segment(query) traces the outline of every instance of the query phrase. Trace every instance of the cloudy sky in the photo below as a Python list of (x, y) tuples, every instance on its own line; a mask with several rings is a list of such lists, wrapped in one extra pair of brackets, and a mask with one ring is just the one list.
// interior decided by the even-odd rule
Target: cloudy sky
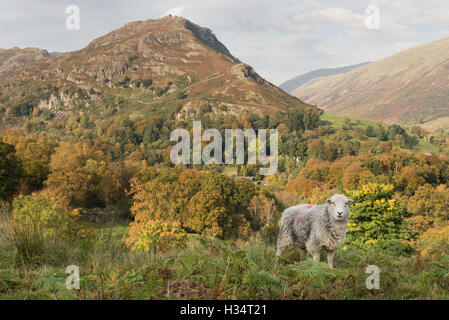
[[(437, 0), (303, 0), (166, 0), (162, 1), (148, 0), (103, 0), (99, 1), (85, 0), (15, 0), (11, 1), (1, 0), (0, 5), (0, 48), (21, 47), (38, 47), (53, 51), (62, 52), (79, 49), (87, 45), (91, 40), (131, 21), (159, 18), (169, 13), (187, 18), (196, 23), (212, 29), (220, 41), (226, 45), (233, 55), (252, 66), (266, 79), (278, 85), (288, 79), (313, 69), (342, 66), (382, 58), (416, 45), (449, 37), (449, 1)], [(73, 4), (80, 8), (80, 30), (70, 30), (66, 28), (66, 7)], [(366, 9), (373, 5), (379, 9), (379, 24), (377, 29), (375, 11)]]

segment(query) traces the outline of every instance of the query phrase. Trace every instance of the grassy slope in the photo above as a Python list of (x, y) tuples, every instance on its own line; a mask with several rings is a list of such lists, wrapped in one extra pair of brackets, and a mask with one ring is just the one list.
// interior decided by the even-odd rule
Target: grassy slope
[[(125, 247), (121, 239), (126, 230), (126, 225), (98, 229), (96, 241), (90, 246), (83, 248), (71, 245), (69, 258), (38, 266), (16, 266), (14, 250), (3, 241), (0, 245), (0, 299), (197, 299), (235, 298), (242, 299), (449, 299), (449, 280), (446, 266), (449, 256), (443, 256), (442, 260), (432, 262), (415, 257), (399, 257), (374, 251), (363, 252), (353, 248), (338, 249), (335, 259), (336, 268), (332, 270), (324, 263), (315, 263), (310, 260), (299, 262), (291, 259), (282, 265), (275, 264), (275, 247), (257, 241), (239, 244), (190, 235), (187, 248), (154, 255), (132, 252)], [(65, 267), (70, 264), (76, 264), (81, 270), (81, 289), (75, 292), (65, 288)], [(367, 275), (364, 270), (372, 263), (380, 267), (380, 290), (367, 290), (365, 284)]]
[[(440, 151), (438, 147), (423, 139), (419, 139), (418, 145), (412, 150), (400, 148), (400, 150), (410, 153), (425, 153), (429, 152), (435, 154), (439, 154)], [(332, 114), (326, 112), (321, 115), (320, 119), (323, 121), (327, 121), (331, 122), (333, 127), (338, 128), (342, 128), (348, 118), (346, 117), (342, 117)], [(375, 121), (367, 119), (357, 119), (349, 118), (352, 125), (357, 126), (365, 130), (368, 125), (374, 126), (383, 122)], [(405, 129), (407, 127), (402, 125)]]
[[(349, 118), (337, 116), (333, 114), (327, 113), (326, 112), (321, 115), (321, 120), (329, 121), (330, 122), (337, 128), (341, 128), (343, 125), (346, 119), (348, 119)], [(368, 125), (373, 125), (373, 126), (377, 123), (381, 123), (372, 120), (364, 119), (357, 119), (351, 118), (351, 122), (356, 124), (365, 129)]]
[(341, 115), (383, 120), (388, 122), (415, 123), (422, 121), (431, 121), (443, 117), (448, 117), (448, 111), (447, 78), (444, 71), (447, 66), (447, 54), (449, 46), (449, 39), (446, 38), (412, 48), (373, 62), (344, 74), (319, 78), (312, 80), (291, 93), (302, 98), (306, 101), (319, 107)]

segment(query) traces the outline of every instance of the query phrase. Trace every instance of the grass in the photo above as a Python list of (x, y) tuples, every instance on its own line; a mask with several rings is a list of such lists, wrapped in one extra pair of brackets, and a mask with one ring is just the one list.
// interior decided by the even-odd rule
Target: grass
[[(0, 299), (449, 299), (449, 255), (443, 255), (439, 261), (425, 260), (418, 256), (400, 257), (372, 249), (365, 251), (350, 247), (338, 250), (335, 259), (335, 269), (331, 269), (324, 263), (316, 263), (310, 260), (298, 262), (295, 258), (295, 251), (283, 264), (276, 263), (275, 247), (257, 240), (246, 242), (236, 242), (211, 239), (197, 235), (190, 235), (186, 248), (152, 254), (144, 252), (132, 252), (121, 241), (128, 227), (122, 223), (112, 226), (97, 228), (94, 241), (66, 243), (59, 241), (50, 246), (53, 258), (39, 263), (24, 263), (17, 259), (16, 249), (7, 241), (0, 241)], [(80, 271), (80, 290), (70, 290), (65, 287), (67, 265), (77, 265)], [(373, 264), (381, 269), (379, 290), (368, 290), (364, 284), (367, 278), (366, 267)], [(58, 254), (60, 250), (65, 251), (65, 255)]]
[(375, 126), (374, 125), (379, 122), (377, 122), (372, 120), (362, 119), (357, 119), (337, 116), (329, 113), (324, 112), (320, 117), (321, 120), (331, 122), (334, 127), (337, 128), (342, 128), (346, 121), (350, 120), (350, 122), (354, 125), (359, 126), (365, 129), (369, 125)]

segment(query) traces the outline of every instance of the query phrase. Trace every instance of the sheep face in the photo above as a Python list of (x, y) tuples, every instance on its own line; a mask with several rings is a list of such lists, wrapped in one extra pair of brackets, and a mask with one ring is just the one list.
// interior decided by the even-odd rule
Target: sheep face
[(341, 194), (335, 194), (330, 198), (326, 200), (326, 204), (327, 203), (330, 216), (334, 218), (336, 220), (346, 220), (349, 215), (349, 205), (354, 201), (350, 199), (349, 199), (345, 196)]

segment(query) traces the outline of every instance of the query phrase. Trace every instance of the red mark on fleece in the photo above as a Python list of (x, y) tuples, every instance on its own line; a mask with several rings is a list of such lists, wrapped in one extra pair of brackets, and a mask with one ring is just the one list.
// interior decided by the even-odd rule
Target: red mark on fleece
[(295, 219), (295, 224), (303, 225), (304, 223), (305, 222), (301, 219)]
[(312, 208), (314, 205), (313, 204), (309, 204), (305, 207), (308, 209)]

